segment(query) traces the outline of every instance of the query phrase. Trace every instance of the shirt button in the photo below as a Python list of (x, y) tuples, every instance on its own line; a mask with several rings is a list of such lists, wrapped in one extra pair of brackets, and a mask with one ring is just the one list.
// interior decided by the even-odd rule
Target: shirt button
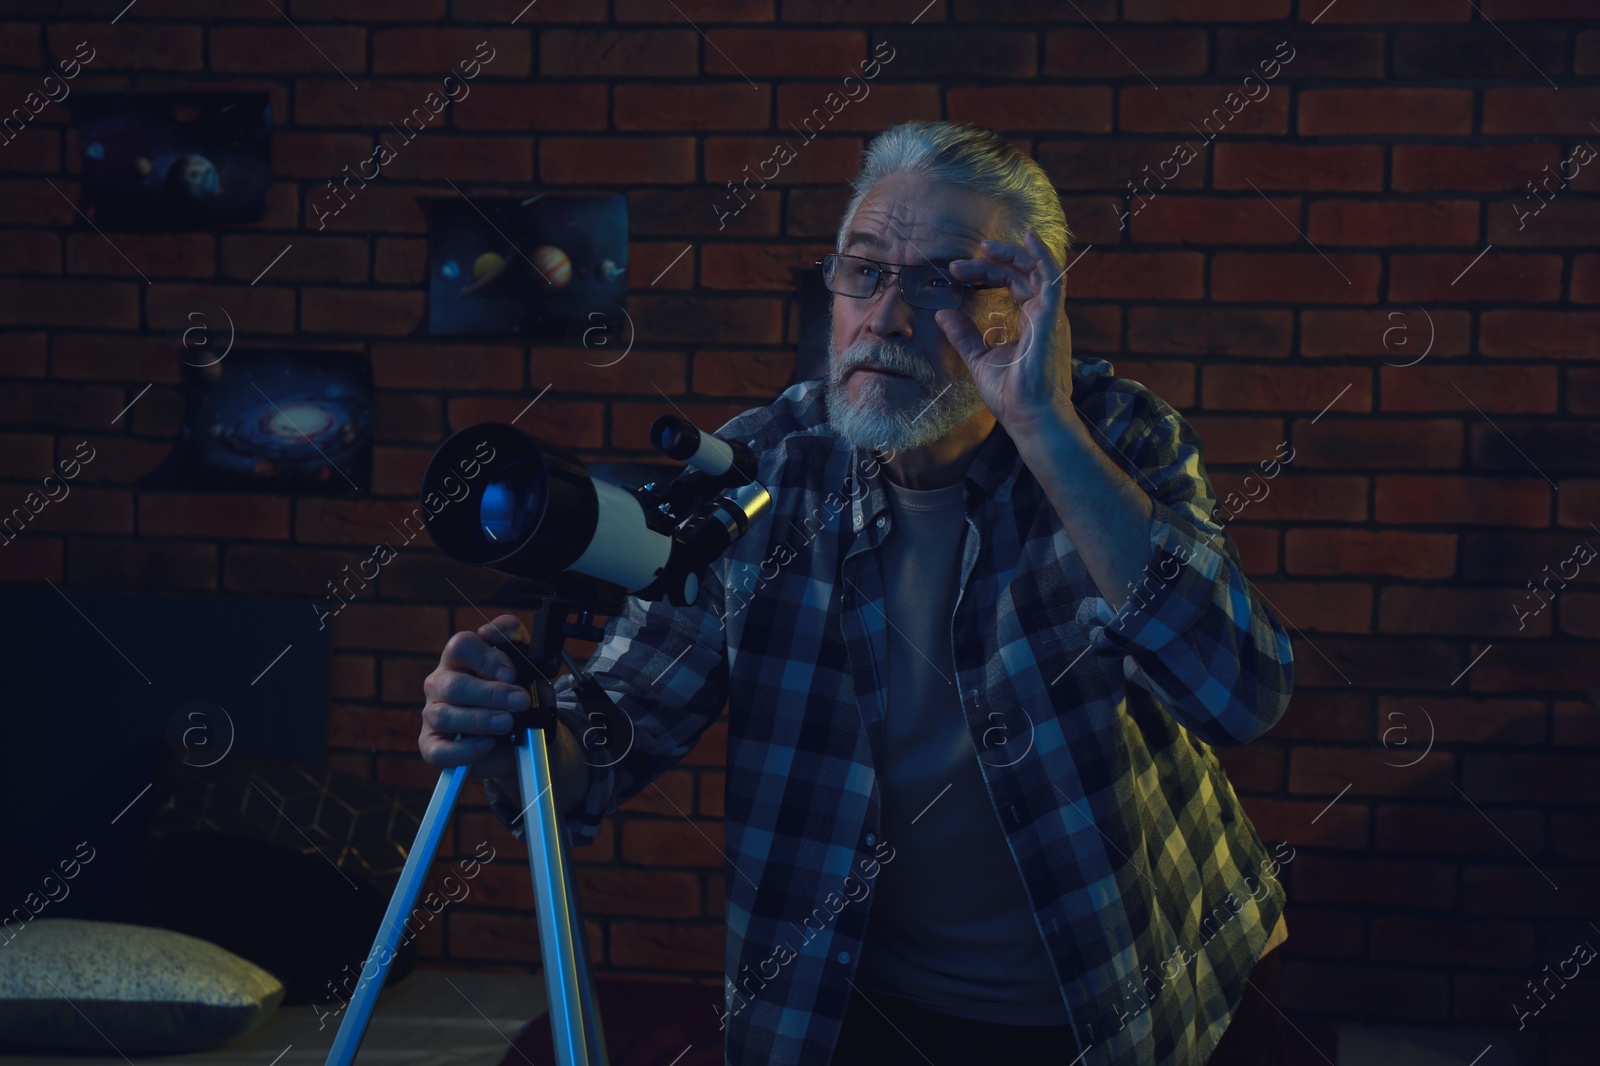
[(848, 963), (850, 956), (849, 951), (840, 951), (837, 956), (837, 961), (842, 964)]
[(886, 521), (885, 517), (880, 515), (876, 520), (876, 524), (880, 529), (884, 526)]
[(869, 846), (875, 845), (876, 840), (875, 834), (867, 833), (865, 837), (865, 843)]

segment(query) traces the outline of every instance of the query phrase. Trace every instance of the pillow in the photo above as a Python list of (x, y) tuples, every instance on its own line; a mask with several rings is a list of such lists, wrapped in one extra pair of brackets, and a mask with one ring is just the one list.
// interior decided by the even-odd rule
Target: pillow
[(54, 918), (33, 920), (18, 937), (0, 947), (0, 1040), (49, 1048), (106, 1053), (112, 1051), (156, 1053), (198, 1051), (222, 1046), (254, 1030), (277, 1008), (285, 990), (279, 981), (266, 971), (206, 941), (170, 931), (120, 923)]

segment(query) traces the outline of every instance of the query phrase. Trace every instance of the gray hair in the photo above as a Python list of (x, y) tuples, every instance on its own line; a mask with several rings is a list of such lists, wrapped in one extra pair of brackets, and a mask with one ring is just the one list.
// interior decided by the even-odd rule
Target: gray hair
[(1027, 228), (1034, 228), (1063, 269), (1073, 240), (1059, 197), (1046, 172), (1037, 162), (994, 131), (974, 124), (912, 120), (886, 128), (867, 145), (859, 173), (850, 181), (854, 194), (845, 212), (836, 237), (836, 250), (841, 252), (857, 210), (875, 184), (893, 173), (911, 173), (977, 191), (1003, 204), (1000, 239), (1022, 245)]

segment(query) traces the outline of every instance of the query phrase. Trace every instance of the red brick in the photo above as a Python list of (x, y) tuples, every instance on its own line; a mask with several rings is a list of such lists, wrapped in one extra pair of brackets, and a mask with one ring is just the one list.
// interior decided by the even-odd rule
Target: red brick
[[(620, 85), (615, 88), (613, 118), (617, 129), (662, 132), (669, 130), (740, 130), (763, 129), (768, 126), (772, 107), (770, 87), (750, 92), (744, 83), (731, 83), (710, 85)], [(790, 107), (791, 116), (802, 108)], [(807, 108), (815, 101), (808, 97)]]
[(694, 354), (694, 392), (707, 395), (758, 396), (775, 395), (786, 387), (794, 371), (794, 356), (789, 353), (703, 351)]
[(698, 813), (717, 818), (723, 817), (725, 812), (725, 773), (700, 773), (698, 777)]
[(312, 333), (410, 335), (421, 325), (425, 304), (425, 294), (411, 291), (388, 291), (359, 288), (326, 289), (309, 287), (301, 290), (301, 329)]
[(1523, 602), (1514, 590), (1496, 589), (1456, 589), (1429, 587), (1395, 586), (1384, 590), (1379, 604), (1380, 631), (1387, 633), (1492, 636), (1543, 636), (1549, 633), (1549, 618), (1519, 619), (1512, 606)]
[(252, 284), (268, 285), (293, 281), (329, 281), (362, 282), (367, 280), (369, 249), (365, 239), (309, 236), (297, 233), (292, 241), (282, 235), (230, 234), (222, 238), (222, 275)]
[(174, 383), (179, 381), (179, 364), (172, 336), (108, 336), (100, 334), (80, 334), (60, 333), (54, 339), (52, 369), (55, 377), (107, 381), (136, 381), (141, 384), (151, 381)]
[(1437, 135), (1465, 135), (1472, 130), (1473, 91), (1464, 89), (1366, 88), (1362, 89), (1305, 89), (1298, 96), (1298, 130), (1304, 136), (1328, 136), (1417, 133)]
[[(409, 515), (413, 531), (421, 519), (412, 512), (420, 508), (420, 502), (412, 499), (399, 500), (350, 499), (335, 497), (312, 497), (299, 500), (295, 512), (295, 541), (304, 544), (328, 543), (362, 545), (369, 549), (380, 542), (392, 543), (405, 535), (403, 523)], [(348, 561), (354, 571), (357, 560), (366, 557), (370, 552), (364, 551)]]
[(1285, 19), (1291, 14), (1289, 0), (1217, 0), (1209, 3), (1204, 0), (1124, 0), (1124, 18), (1130, 21), (1189, 21), (1193, 22), (1232, 21), (1264, 21)]
[[(1421, 754), (1430, 734), (1440, 744), (1483, 744), (1496, 746), (1544, 743), (1548, 732), (1546, 709), (1542, 701), (1533, 700), (1431, 697), (1425, 709), (1416, 700), (1386, 696), (1379, 699), (1380, 723), (1386, 728), (1398, 728), (1388, 749), (1395, 752), (1390, 761), (1405, 762)], [(1402, 754), (1413, 749), (1416, 755)]]
[[(1122, 195), (1127, 195), (1127, 183), (1137, 177), (1142, 181), (1145, 167), (1158, 177), (1161, 164), (1168, 161), (1178, 169), (1175, 176), (1168, 180), (1167, 189), (1200, 188), (1204, 183), (1204, 165), (1197, 157), (1185, 165), (1178, 162), (1175, 145), (1165, 141), (1115, 140), (1108, 141), (1052, 141), (1041, 144), (1035, 156), (1050, 176), (1052, 185), (1059, 189), (1104, 189)], [(1153, 182), (1152, 189), (1161, 189), (1160, 184)]]
[(512, 422), (534, 435), (560, 442), (568, 448), (597, 448), (602, 446), (602, 407), (598, 403), (557, 401), (549, 394), (530, 407), (531, 396), (508, 399), (451, 399), (448, 404), (448, 421), (453, 431), (484, 421)]
[(533, 154), (531, 140), (526, 138), (467, 136), (451, 136), (442, 133), (438, 136), (421, 137), (401, 151), (383, 170), (384, 174), (403, 180), (450, 179), (458, 184), (468, 181), (529, 182), (533, 173)]
[(1386, 523), (1458, 524), (1545, 527), (1549, 521), (1549, 484), (1542, 479), (1488, 478), (1392, 475), (1377, 478), (1376, 520)]
[(1295, 946), (1293, 953), (1297, 959), (1365, 959), (1365, 916), (1357, 912), (1322, 908), (1311, 909), (1299, 908), (1291, 900), (1287, 920), (1292, 928)]
[(221, 73), (294, 72), (328, 73), (330, 67), (347, 75), (364, 74), (366, 67), (366, 32), (359, 27), (316, 27), (307, 32), (286, 24), (280, 26), (215, 27), (210, 30), (209, 57), (211, 70)]
[(1485, 310), (1480, 317), (1479, 352), (1492, 357), (1569, 358), (1600, 358), (1600, 312), (1546, 312), (1505, 309), (1501, 310)]
[(532, 130), (605, 130), (607, 119), (606, 89), (604, 85), (555, 83), (546, 85), (506, 84), (474, 83), (469, 99), (452, 117), (454, 124), (461, 129), (508, 129), (526, 133)]
[(1307, 237), (1317, 245), (1476, 245), (1479, 237), (1478, 204), (1471, 201), (1381, 201), (1324, 200), (1311, 204)]
[(374, 660), (371, 656), (335, 655), (330, 658), (330, 693), (337, 700), (366, 699), (374, 696)]
[[(1378, 808), (1378, 851), (1457, 858), (1498, 858), (1517, 861), (1517, 851), (1477, 812), (1459, 798), (1460, 793), (1450, 789), (1454, 802), (1449, 807), (1401, 805)], [(1544, 838), (1544, 816), (1534, 810), (1510, 810), (1495, 808), (1493, 818), (1504, 833), (1521, 843), (1517, 846), (1538, 853)]]
[(1284, 133), (1288, 130), (1288, 96), (1286, 92), (1273, 93), (1270, 88), (1262, 96), (1258, 77), (1256, 89), (1233, 85), (1168, 85), (1159, 89), (1141, 85), (1128, 86), (1121, 89), (1118, 106), (1119, 129), (1135, 132), (1177, 132), (1187, 139), (1193, 135), (1197, 140), (1190, 145), (1198, 150), (1221, 134), (1232, 136), (1249, 134)]
[(1394, 255), (1390, 261), (1389, 299), (1397, 301), (1457, 301), (1480, 300), (1493, 302), (1516, 301), (1548, 301), (1560, 299), (1562, 263), (1560, 257), (1509, 253), (1498, 254), (1492, 249), (1475, 263), (1475, 254), (1464, 252), (1454, 255)]
[(139, 531), (141, 535), (243, 539), (283, 539), (288, 536), (290, 501), (288, 497), (276, 497), (254, 493), (246, 494), (144, 493), (138, 498)]
[[(723, 972), (726, 937), (725, 927), (721, 923), (687, 924), (679, 921), (651, 924), (618, 920), (611, 923), (611, 951), (609, 960), (613, 965), (679, 971), (687, 970), (719, 974)], [(706, 1006), (715, 1008), (723, 1004), (722, 992), (706, 989)]]
[(1593, 304), (1600, 303), (1600, 255), (1580, 255), (1574, 257), (1570, 291), (1570, 297), (1573, 302)]
[(1301, 192), (1323, 190), (1379, 190), (1383, 180), (1383, 149), (1376, 145), (1340, 145), (1336, 146), (1240, 143), (1230, 142), (1216, 145), (1212, 185), (1219, 189), (1279, 189)]
[(1454, 420), (1392, 420), (1352, 422), (1331, 420), (1313, 427), (1309, 420), (1298, 420), (1293, 428), (1294, 462), (1304, 467), (1345, 468), (1387, 467), (1391, 469), (1412, 468), (1456, 468), (1461, 461), (1463, 435), (1461, 422)]
[(152, 328), (175, 331), (178, 335), (198, 322), (190, 316), (198, 310), (206, 315), (205, 323), (219, 338), (224, 324), (216, 319), (214, 308), (225, 309), (232, 322), (237, 335), (252, 333), (288, 333), (294, 330), (294, 293), (288, 289), (230, 283), (225, 284), (169, 283), (150, 287), (145, 298), (146, 324)]
[(1472, 921), (1383, 916), (1374, 918), (1372, 925), (1373, 960), (1421, 965), (1433, 968), (1530, 966), (1534, 963), (1536, 939), (1534, 925), (1520, 922)]
[[(0, 248), (0, 274), (59, 274), (62, 269), (61, 237), (57, 233), (40, 230), (13, 230), (8, 233), (6, 246)], [(131, 269), (124, 266), (123, 272), (132, 274)], [(108, 246), (107, 251), (114, 254)]]
[(85, 310), (92, 307), (95, 325), (104, 328), (136, 329), (139, 325), (139, 290), (143, 283), (99, 282), (68, 280), (2, 279), (0, 283), (0, 325), (83, 326)]
[(1517, 143), (1476, 146), (1448, 145), (1396, 144), (1393, 150), (1393, 188), (1402, 191), (1462, 190), (1500, 193), (1518, 188), (1545, 165), (1556, 166), (1563, 158), (1558, 145)]
[(1574, 64), (1574, 73), (1580, 76), (1592, 76), (1600, 73), (1600, 31), (1590, 30), (1577, 34), (1576, 58)]
[(1301, 239), (1297, 231), (1301, 201), (1297, 198), (1281, 198), (1272, 202), (1260, 197), (1222, 199), (1158, 195), (1153, 198), (1127, 198), (1127, 209), (1132, 216), (1126, 221), (1136, 241), (1150, 243), (1237, 244), (1268, 243), (1295, 243)]
[(1222, 364), (1205, 368), (1202, 397), (1203, 406), (1209, 410), (1321, 411), (1332, 403), (1334, 411), (1342, 413), (1372, 410), (1371, 376), (1365, 370), (1353, 367), (1288, 367)]
[[(797, 156), (779, 169), (769, 183), (773, 185), (847, 182), (856, 172), (864, 145), (863, 139), (847, 137), (820, 138), (796, 147)], [(704, 139), (703, 158), (704, 172), (708, 180), (720, 183), (731, 181), (741, 185), (747, 175), (753, 178), (750, 188), (759, 192), (765, 160), (773, 160), (771, 166), (776, 166), (773, 141), (769, 138), (711, 136)], [(730, 208), (737, 208), (730, 193), (719, 192), (716, 198), (728, 200)]]
[[(691, 29), (667, 30), (652, 28), (648, 30), (581, 30), (551, 29), (540, 32), (538, 66), (540, 76), (593, 78), (688, 77), (696, 75), (702, 38)], [(734, 44), (734, 53), (751, 61), (760, 56), (775, 58), (780, 49), (769, 46), (766, 50), (741, 45), (739, 35), (757, 31), (728, 30), (715, 32), (706, 39), (725, 49)], [(829, 73), (848, 64), (865, 46), (864, 34), (817, 35), (815, 43), (797, 39), (808, 35), (791, 31), (782, 34), (787, 47), (806, 50), (823, 48), (822, 36), (849, 37), (858, 42), (845, 62), (827, 68)], [(709, 47), (706, 73), (736, 73), (733, 69), (713, 70)], [(745, 67), (751, 75), (772, 74), (776, 71)], [(755, 44), (746, 38), (744, 44)]]
[(1322, 475), (1311, 477), (1285, 475), (1272, 480), (1270, 495), (1257, 502), (1251, 502), (1238, 514), (1243, 521), (1366, 521), (1369, 478)]
[(379, 392), (374, 398), (375, 421), (374, 436), (375, 441), (438, 441), (443, 439), (443, 407), (440, 398), (434, 395), (412, 394), (387, 394)]
[(151, 23), (130, 19), (115, 26), (109, 22), (75, 23), (58, 22), (47, 28), (48, 46), (51, 53), (63, 57), (75, 54), (79, 43), (86, 41), (95, 52), (90, 67), (97, 72), (108, 70), (151, 70), (165, 72), (202, 70), (202, 33), (199, 26)]
[[(1030, 85), (953, 88), (947, 94), (949, 121), (981, 121), (996, 130), (1111, 132), (1112, 127), (1112, 93), (1110, 88)], [(786, 106), (791, 96), (799, 97), (798, 87), (787, 88), (780, 98)], [(812, 126), (802, 128), (809, 132), (818, 128), (814, 121)], [(780, 125), (784, 117), (785, 108), (780, 108)], [(802, 114), (809, 114), (809, 109), (801, 108)]]
[(1297, 856), (1294, 867), (1293, 894), (1298, 903), (1331, 903), (1347, 906), (1366, 904), (1379, 906), (1445, 910), (1454, 908), (1456, 899), (1456, 866), (1441, 862), (1412, 862), (1365, 857), (1330, 857), (1307, 854)]
[[(1372, 612), (1372, 589), (1370, 585), (1345, 583), (1333, 584), (1274, 580), (1257, 582), (1257, 590), (1267, 597), (1274, 610), (1294, 619), (1295, 626), (1302, 631), (1360, 633), (1369, 631)], [(1216, 487), (1226, 496), (1230, 489), (1224, 482)], [(1250, 512), (1246, 510), (1242, 517), (1248, 518)]]
[(721, 243), (703, 248), (700, 269), (700, 282), (707, 287), (719, 289), (760, 289), (788, 292), (794, 287), (791, 275), (797, 260), (809, 263), (831, 249), (818, 246), (807, 249), (798, 249), (791, 245)]
[(687, 817), (693, 806), (694, 781), (693, 774), (687, 771), (679, 770), (664, 773), (649, 785), (624, 802), (619, 809), (630, 814), (652, 814)]
[[(333, 631), (333, 646), (338, 649), (358, 648), (385, 651), (402, 651), (438, 655), (450, 636), (445, 609), (436, 607), (384, 605), (357, 602), (344, 605), (330, 625)], [(411, 723), (411, 743), (415, 745), (416, 727), (416, 712), (408, 712)], [(340, 601), (332, 599), (327, 606), (331, 609), (340, 606)]]
[(40, 28), (36, 23), (18, 22), (0, 23), (0, 66), (31, 68), (40, 65)]
[(1336, 1016), (1380, 1020), (1423, 1022), (1447, 1017), (1449, 989), (1446, 977), (1432, 973), (1373, 967), (1334, 966), (1304, 963), (1288, 963), (1283, 968), (1281, 992), (1283, 1006), (1290, 1010), (1335, 1012)]
[(47, 370), (47, 343), (49, 335), (43, 332), (31, 333), (9, 332), (0, 335), (0, 352), (4, 358), (0, 362), (0, 375), (10, 378), (31, 377), (43, 377)]
[(1325, 804), (1349, 784), (1350, 788), (1338, 802), (1365, 795), (1418, 797), (1427, 796), (1454, 796), (1452, 782), (1456, 756), (1435, 750), (1420, 761), (1406, 766), (1417, 757), (1413, 754), (1398, 755), (1380, 748), (1298, 748), (1291, 753), (1288, 791), (1295, 793), (1323, 795)]
[(1203, 295), (1204, 257), (1194, 252), (1127, 252), (1090, 250), (1074, 262), (1065, 284), (1072, 298), (1101, 300), (1136, 299), (1198, 300)]
[(50, 430), (77, 429), (104, 430), (131, 399), (122, 388), (103, 385), (50, 382), (26, 383), (12, 382), (0, 389), (0, 424), (9, 427), (36, 426)]
[(654, 137), (634, 137), (621, 138), (578, 138), (542, 137), (539, 147), (539, 177), (544, 182), (569, 184), (621, 184), (639, 182), (687, 183), (695, 180), (695, 142), (690, 138)]
[(1429, 23), (1469, 21), (1473, 16), (1473, 10), (1468, 0), (1413, 0), (1402, 7), (1397, 7), (1386, 0), (1340, 0), (1336, 4), (1310, 3), (1301, 8), (1301, 18), (1309, 22), (1315, 20), (1317, 24), (1330, 23)]
[(390, 344), (374, 344), (372, 351), (373, 383), (381, 388), (465, 389), (520, 389), (523, 384), (521, 352), (517, 348), (502, 345), (444, 344)]
[(212, 237), (206, 234), (158, 234), (117, 233), (114, 247), (98, 233), (71, 234), (67, 241), (67, 267), (69, 272), (79, 274), (109, 274), (127, 277), (138, 277), (140, 272), (149, 277), (173, 276), (206, 277), (214, 272), (214, 249)]
[[(1203, 75), (1206, 71), (1207, 51), (1204, 36), (1187, 30), (1100, 27), (1100, 33), (1093, 29), (1049, 30), (1045, 35), (1045, 58), (1041, 73), (1048, 78), (1126, 77), (1143, 71), (1148, 78)], [(1136, 67), (1125, 57), (1138, 57)]]
[(1284, 761), (1284, 750), (1260, 745), (1246, 745), (1215, 748), (1215, 754), (1235, 789), (1240, 791), (1281, 792)]
[(1272, 739), (1359, 742), (1368, 740), (1372, 732), (1372, 698), (1358, 693), (1306, 689), (1295, 693), (1289, 710), (1271, 730)]
[(346, 193), (342, 185), (330, 187), (329, 182), (309, 188), (306, 199), (303, 226), (316, 233), (359, 232), (426, 232), (427, 224), (422, 197), (430, 194), (416, 188), (369, 186), (363, 189), (353, 181)]
[(0, 539), (0, 579), (9, 582), (40, 582), (49, 580), (60, 584), (63, 580), (63, 539), (58, 537), (29, 533), (13, 539)]
[[(442, 78), (453, 73), (459, 81), (465, 74), (469, 79), (483, 75), (494, 77), (524, 77), (530, 73), (529, 31), (525, 29), (490, 29), (484, 28), (454, 29), (432, 26), (418, 29), (383, 29), (372, 31), (373, 69), (375, 73), (438, 73), (440, 92), (449, 91)], [(457, 104), (470, 97), (470, 89), (468, 96), (456, 99)]]
[(1559, 608), (1562, 632), (1569, 635), (1600, 639), (1600, 596), (1582, 593), (1572, 593), (1562, 597)]
[(1323, 255), (1312, 252), (1275, 254), (1255, 253), (1218, 253), (1212, 259), (1212, 294), (1216, 300), (1361, 303), (1371, 303), (1377, 299), (1381, 262), (1377, 256), (1347, 254)]
[(175, 542), (131, 542), (121, 538), (94, 538), (74, 537), (69, 539), (67, 554), (67, 576), (74, 585), (178, 591), (208, 591), (217, 588), (218, 550), (215, 545)]
[(1592, 915), (1592, 902), (1600, 893), (1600, 873), (1592, 868), (1555, 867), (1546, 860), (1535, 866), (1520, 858), (1505, 865), (1463, 868), (1463, 886), (1462, 909), (1468, 913), (1490, 914), (1499, 917), (1509, 915), (1563, 915), (1577, 917)]
[(1471, 412), (1552, 412), (1556, 410), (1557, 370), (1553, 367), (1529, 366), (1419, 366), (1387, 367), (1380, 371), (1382, 409), (1386, 411), (1436, 411), (1449, 410)]
[(685, 866), (721, 870), (723, 866), (723, 826), (721, 822), (709, 820), (697, 822), (675, 817), (656, 819), (633, 818), (623, 824), (621, 838), (621, 857), (624, 862), (655, 866)]
[[(614, 869), (586, 868), (576, 871), (575, 878), (584, 913), (593, 915), (612, 914), (634, 917), (692, 918), (699, 917), (700, 880), (695, 874), (619, 867)], [(528, 878), (522, 875), (519, 883), (526, 883)]]
[(1128, 311), (1128, 349), (1135, 352), (1167, 352), (1213, 356), (1283, 356), (1288, 355), (1293, 328), (1291, 311), (1194, 306), (1181, 308), (1135, 307)]
[(1551, 91), (1546, 84), (1533, 88), (1488, 88), (1483, 91), (1482, 134), (1507, 134), (1523, 137), (1533, 134), (1574, 134), (1586, 137), (1593, 131), (1588, 122), (1600, 109), (1600, 88), (1569, 86), (1566, 92)]
[(1242, 801), (1248, 816), (1263, 840), (1286, 841), (1297, 846), (1309, 846), (1351, 850), (1365, 850), (1368, 846), (1369, 809), (1361, 804), (1337, 805), (1323, 814), (1324, 803), (1314, 802), (1250, 798)]
[(1297, 529), (1286, 533), (1286, 567), (1289, 573), (1323, 575), (1380, 575), (1415, 579), (1450, 578), (1455, 574), (1456, 540), (1455, 535), (1399, 532), (1377, 532), (1349, 529)]
[[(1465, 755), (1463, 790), (1478, 804), (1517, 802), (1530, 803), (1592, 805), (1600, 798), (1600, 777), (1593, 772), (1592, 759), (1587, 756), (1486, 752)], [(1536, 836), (1531, 840), (1518, 840), (1519, 846), (1531, 853), (1539, 851), (1540, 837)]]
[[(1583, 690), (1593, 682), (1586, 658), (1588, 647), (1577, 642), (1552, 639), (1543, 641), (1497, 642), (1469, 672), (1468, 678), (1473, 692), (1524, 692), (1536, 685), (1543, 690)], [(1483, 650), (1474, 641), (1470, 654), (1476, 655)], [(1558, 727), (1558, 740), (1562, 737)]]
[(589, 392), (617, 396), (641, 392), (641, 383), (654, 394), (653, 384), (669, 395), (680, 394), (687, 389), (687, 358), (683, 352), (650, 351), (628, 346), (629, 337), (614, 338), (608, 347), (593, 347), (574, 360), (571, 348), (531, 348), (529, 364), (530, 396), (549, 384), (556, 393), (566, 391)]
[(1282, 420), (1277, 418), (1212, 416), (1195, 413), (1185, 417), (1203, 442), (1204, 460), (1210, 473), (1215, 474), (1221, 464), (1233, 463), (1254, 465), (1273, 455), (1279, 443), (1286, 439)]
[(1537, 78), (1539, 70), (1550, 76), (1566, 74), (1567, 35), (1565, 31), (1522, 27), (1506, 31), (1495, 25), (1483, 24), (1460, 30), (1438, 30), (1397, 33), (1394, 42), (1394, 70), (1397, 77), (1434, 80), (1459, 79), (1516, 79)]
[(427, 280), (427, 268), (428, 246), (427, 241), (381, 238), (376, 243), (373, 258), (373, 280), (387, 284), (421, 284)]
[(1118, 375), (1144, 384), (1176, 408), (1185, 409), (1192, 407), (1194, 402), (1195, 369), (1193, 364), (1167, 361), (1145, 362), (1119, 359), (1116, 365)]

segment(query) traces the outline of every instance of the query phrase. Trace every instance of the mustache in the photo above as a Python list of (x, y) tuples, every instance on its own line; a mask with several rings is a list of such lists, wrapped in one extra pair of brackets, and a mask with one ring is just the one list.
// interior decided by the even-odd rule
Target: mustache
[(873, 352), (860, 354), (853, 358), (847, 358), (840, 367), (840, 378), (847, 376), (853, 371), (860, 368), (876, 368), (903, 375), (925, 385), (928, 384), (926, 368), (914, 357), (907, 353), (890, 348), (880, 348)]

